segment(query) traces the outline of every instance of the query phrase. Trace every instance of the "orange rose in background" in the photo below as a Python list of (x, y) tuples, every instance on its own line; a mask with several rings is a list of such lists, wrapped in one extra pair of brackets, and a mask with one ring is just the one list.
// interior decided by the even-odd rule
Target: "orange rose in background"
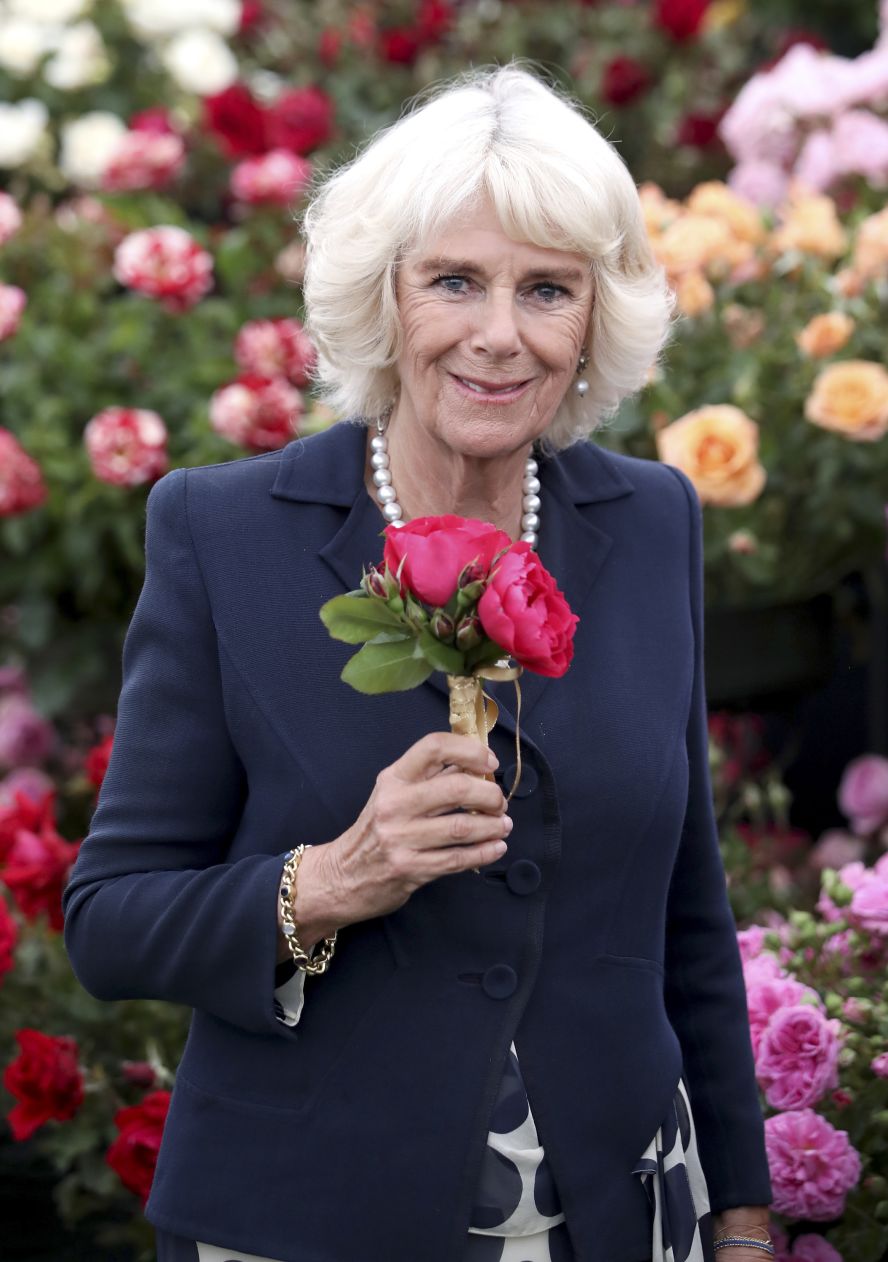
[(794, 250), (828, 259), (840, 257), (846, 246), (846, 235), (837, 216), (835, 203), (828, 196), (809, 196), (798, 194), (791, 198), (784, 212), (782, 223), (773, 234), (771, 240), (772, 247), (779, 253)]
[(888, 373), (882, 365), (873, 362), (858, 360), (848, 360), (828, 366), (816, 378), (813, 389), (805, 404), (805, 416), (812, 423), (839, 433), (852, 441), (876, 441), (888, 432)]
[(853, 333), (855, 326), (854, 320), (845, 313), (833, 311), (813, 317), (802, 331), (796, 335), (796, 343), (803, 353), (813, 358), (820, 358), (828, 356), (845, 346)]
[(683, 314), (692, 318), (703, 314), (712, 308), (715, 297), (713, 289), (703, 273), (698, 271), (690, 271), (680, 276), (675, 283), (674, 290), (678, 307)]
[(726, 185), (719, 181), (707, 181), (695, 187), (687, 200), (687, 207), (693, 213), (723, 220), (728, 224), (734, 236), (743, 241), (757, 244), (764, 240), (765, 234), (761, 213), (758, 208), (736, 194)]
[(757, 498), (765, 485), (767, 473), (758, 460), (758, 426), (738, 408), (731, 405), (709, 405), (686, 414), (655, 434), (659, 459), (678, 468), (690, 478), (703, 504), (730, 507), (748, 504)]
[(888, 207), (878, 213), (870, 216), (860, 224), (854, 246), (852, 261), (854, 270), (860, 278), (867, 280), (876, 278), (881, 275), (888, 275)]
[(736, 237), (726, 219), (688, 213), (670, 223), (652, 243), (655, 254), (672, 277), (687, 271), (706, 271), (723, 275), (740, 266), (750, 264), (754, 251), (751, 244)]

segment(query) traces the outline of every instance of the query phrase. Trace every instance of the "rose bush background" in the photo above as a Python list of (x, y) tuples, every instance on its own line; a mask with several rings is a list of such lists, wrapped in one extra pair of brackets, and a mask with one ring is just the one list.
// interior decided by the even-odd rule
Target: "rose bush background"
[[(742, 608), (832, 591), (849, 571), (878, 577), (884, 553), (888, 465), (885, 316), (888, 288), (886, 3), (784, 0), (367, 0), (3, 0), (0, 4), (0, 900), (0, 1052), (11, 1141), (49, 1156), (59, 1174), (55, 1195), (65, 1219), (121, 1258), (151, 1258), (150, 1235), (137, 1212), (147, 1190), (188, 1014), (163, 1004), (99, 1005), (78, 989), (61, 951), (59, 893), (90, 816), (112, 737), (122, 637), (142, 580), (145, 494), (166, 468), (224, 460), (276, 447), (331, 420), (310, 396), (311, 350), (299, 325), (302, 257), (295, 217), (309, 181), (398, 114), (403, 101), (429, 82), (471, 65), (529, 55), (578, 95), (621, 151), (643, 189), (651, 237), (674, 282), (681, 319), (663, 367), (598, 438), (605, 444), (684, 466), (704, 501), (708, 600)], [(807, 835), (791, 825), (782, 768), (769, 760), (756, 716), (712, 715), (712, 760), (719, 822), (746, 962), (769, 1139), (784, 1214), (781, 1258), (876, 1262), (888, 1247), (888, 1094), (884, 965), (888, 762), (858, 759), (843, 780), (841, 804), (850, 828)], [(829, 1159), (807, 1200), (792, 1199), (794, 1153), (817, 1145)], [(816, 201), (790, 183), (801, 174), (824, 199)]]

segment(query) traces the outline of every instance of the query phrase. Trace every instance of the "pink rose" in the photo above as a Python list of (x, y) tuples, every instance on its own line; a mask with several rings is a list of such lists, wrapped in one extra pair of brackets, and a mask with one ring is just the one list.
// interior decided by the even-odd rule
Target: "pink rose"
[(196, 304), (211, 288), (213, 283), (213, 257), (200, 246), (188, 232), (178, 226), (162, 225), (131, 233), (117, 246), (114, 257), (114, 275), (121, 284), (159, 301), (170, 311), (181, 312)]
[(866, 848), (863, 840), (839, 829), (825, 831), (811, 851), (808, 860), (810, 866), (819, 871), (826, 869), (838, 869), (844, 865), (861, 859)]
[(884, 879), (875, 871), (871, 871), (866, 881), (855, 890), (848, 911), (848, 918), (853, 924), (874, 934), (888, 937), (888, 879)]
[(799, 1262), (843, 1262), (842, 1255), (820, 1235), (806, 1234), (795, 1238), (790, 1257)]
[(838, 799), (841, 810), (850, 820), (855, 833), (866, 834), (875, 831), (888, 821), (888, 759), (877, 755), (865, 755), (855, 759), (845, 768), (838, 791)]
[(795, 1006), (779, 1008), (771, 1017), (760, 1038), (756, 1054), (756, 1074), (767, 1101), (774, 1108), (785, 1110), (802, 1108), (815, 1103), (839, 1084), (837, 1066), (840, 1047), (837, 1022), (827, 1020), (821, 1011), (807, 1003)]
[(728, 183), (733, 192), (758, 206), (772, 207), (781, 204), (785, 199), (789, 184), (789, 179), (782, 167), (771, 161), (755, 159), (748, 159), (737, 165), (729, 174)]
[(157, 480), (168, 468), (166, 425), (158, 414), (148, 409), (109, 407), (94, 416), (85, 427), (84, 439), (94, 474), (101, 480), (109, 484), (128, 487), (140, 485)]
[(765, 1121), (765, 1138), (774, 1198), (773, 1207), (776, 1212), (794, 1218), (823, 1221), (839, 1217), (844, 1210), (846, 1193), (858, 1182), (861, 1170), (860, 1156), (850, 1143), (846, 1132), (837, 1130), (825, 1119), (809, 1108), (776, 1114)]
[(881, 1078), (888, 1078), (888, 1051), (878, 1055), (871, 1061), (870, 1068), (875, 1075)]
[(836, 180), (842, 171), (841, 156), (838, 151), (834, 134), (821, 129), (811, 133), (807, 138), (796, 161), (793, 173), (799, 182), (815, 192), (823, 192)]
[(767, 930), (760, 926), (756, 925), (737, 932), (737, 940), (742, 960), (744, 964), (761, 955), (764, 948), (764, 940), (767, 934)]
[(267, 377), (285, 376), (294, 386), (306, 386), (316, 359), (315, 348), (299, 320), (291, 317), (257, 320), (242, 325), (235, 342), (235, 358), (244, 372)]
[(478, 605), (478, 614), (485, 633), (527, 669), (548, 677), (561, 677), (567, 670), (574, 652), (573, 639), (579, 618), (571, 611), (565, 597), (528, 542), (519, 541), (498, 561)]
[(53, 788), (53, 781), (46, 773), (34, 767), (21, 767), (13, 770), (0, 781), (0, 808), (14, 805), (16, 793), (21, 793), (35, 803), (42, 801)]
[(27, 297), (24, 291), (17, 286), (0, 283), (0, 342), (13, 336), (18, 330), (22, 314), (27, 304)]
[(833, 130), (833, 144), (837, 159), (839, 173), (861, 175), (872, 183), (882, 186), (888, 178), (888, 123), (866, 110), (848, 110), (836, 120)]
[(102, 188), (109, 191), (143, 190), (164, 188), (180, 174), (185, 162), (185, 146), (181, 137), (171, 132), (163, 132), (146, 128), (131, 130), (122, 135), (114, 149), (101, 177)]
[(42, 504), (47, 497), (47, 491), (39, 465), (28, 455), (11, 432), (0, 426), (0, 518), (26, 512)]
[(18, 231), (22, 223), (22, 214), (15, 200), (8, 194), (0, 191), (0, 245), (4, 244)]
[(820, 999), (814, 990), (787, 976), (755, 980), (751, 985), (747, 980), (747, 1002), (751, 1037), (754, 1054), (758, 1057), (758, 1048), (765, 1030), (773, 1015), (781, 1008), (790, 1008), (809, 1003), (819, 1010), (822, 1006)]
[(248, 158), (239, 163), (232, 172), (230, 180), (231, 193), (240, 201), (251, 204), (266, 204), (287, 206), (298, 200), (308, 185), (312, 171), (311, 162), (285, 149), (274, 149), (260, 156)]
[(10, 768), (38, 764), (48, 756), (55, 742), (54, 728), (36, 711), (27, 698), (16, 694), (9, 694), (0, 701), (0, 765)]
[(745, 984), (748, 991), (762, 983), (785, 979), (787, 975), (776, 956), (768, 952), (764, 952), (747, 960), (743, 960), (743, 972)]
[(271, 451), (285, 446), (295, 435), (304, 409), (301, 393), (283, 377), (269, 378), (255, 374), (243, 374), (234, 382), (216, 391), (211, 398), (209, 408), (210, 424), (215, 431), (230, 441), (244, 446), (254, 451)]
[(470, 565), (478, 568), (473, 577), (486, 579), (495, 555), (513, 545), (510, 536), (489, 523), (450, 515), (440, 515), (413, 519), (401, 528), (388, 526), (385, 531), (384, 565), (395, 575), (403, 563), (401, 574), (402, 590), (408, 590), (419, 600), (432, 607), (443, 607), (456, 592), (459, 576)]

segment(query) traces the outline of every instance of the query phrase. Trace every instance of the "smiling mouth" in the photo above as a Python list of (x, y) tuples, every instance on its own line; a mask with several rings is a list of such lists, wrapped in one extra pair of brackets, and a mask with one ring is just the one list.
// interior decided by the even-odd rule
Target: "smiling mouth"
[(477, 395), (484, 397), (493, 397), (509, 395), (522, 389), (528, 384), (530, 379), (526, 379), (504, 383), (478, 381), (459, 376), (455, 374), (451, 374), (459, 384)]

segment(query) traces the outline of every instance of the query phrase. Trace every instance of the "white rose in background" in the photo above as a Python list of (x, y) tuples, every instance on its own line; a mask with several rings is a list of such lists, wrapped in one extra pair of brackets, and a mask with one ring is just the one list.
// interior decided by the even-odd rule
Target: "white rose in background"
[(0, 16), (0, 65), (12, 75), (25, 78), (34, 74), (41, 60), (52, 49), (57, 32), (56, 28), (46, 26), (24, 18)]
[(231, 36), (237, 32), (241, 18), (241, 0), (122, 0), (122, 6), (130, 25), (137, 34), (146, 39), (162, 39), (190, 29), (206, 29), (223, 36)]
[(29, 98), (14, 104), (0, 103), (0, 168), (16, 168), (26, 163), (37, 151), (46, 134), (48, 115), (46, 107), (42, 102)]
[(73, 21), (92, 8), (92, 0), (5, 0), (5, 8), (11, 14), (25, 18), (44, 25), (59, 25)]
[(106, 48), (99, 30), (92, 22), (83, 21), (64, 30), (55, 45), (55, 52), (44, 68), (43, 77), (52, 86), (64, 92), (104, 82), (107, 78), (111, 67)]
[(186, 31), (174, 38), (162, 51), (161, 59), (168, 72), (181, 89), (203, 96), (215, 95), (231, 85), (238, 78), (238, 64), (233, 54), (221, 37), (209, 29), (196, 29)]
[(109, 112), (93, 111), (63, 126), (59, 166), (65, 176), (74, 184), (80, 187), (97, 187), (101, 181), (103, 174), (127, 129), (122, 120)]

